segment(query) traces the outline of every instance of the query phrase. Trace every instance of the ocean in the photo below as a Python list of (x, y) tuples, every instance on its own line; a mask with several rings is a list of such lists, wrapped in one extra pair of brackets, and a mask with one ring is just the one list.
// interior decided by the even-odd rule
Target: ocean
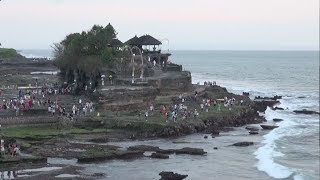
[(283, 97), (279, 106), (285, 109), (284, 111), (275, 111), (268, 108), (265, 113), (265, 118), (272, 123), (273, 118), (282, 118), (284, 121), (277, 123), (280, 127), (263, 136), (263, 140), (260, 147), (252, 154), (256, 159), (256, 166), (259, 171), (266, 172), (270, 177), (277, 178), (286, 178), (292, 176), (296, 179), (319, 179), (319, 115), (297, 115), (292, 111), (305, 109), (319, 111), (319, 51), (177, 51), (172, 53), (172, 61), (179, 64), (182, 64), (185, 69), (192, 72), (193, 83), (208, 81), (216, 81), (218, 85), (224, 86), (229, 90), (234, 92), (240, 94), (244, 91), (248, 92), (252, 95), (269, 96), (279, 95)]
[[(230, 91), (239, 94), (245, 91), (250, 93), (250, 97), (258, 96), (272, 96), (276, 95), (283, 96), (278, 107), (283, 107), (283, 111), (267, 109), (264, 115), (269, 124), (276, 124), (281, 126), (271, 131), (263, 131), (257, 136), (249, 136), (244, 127), (237, 128), (233, 131), (222, 133), (219, 138), (205, 140), (202, 134), (196, 134), (175, 139), (167, 139), (114, 143), (124, 147), (140, 144), (148, 144), (158, 146), (162, 148), (201, 147), (209, 153), (204, 157), (199, 157), (179, 155), (171, 155), (169, 160), (142, 159), (131, 161), (114, 161), (97, 164), (82, 165), (89, 172), (106, 172), (108, 179), (159, 179), (158, 173), (162, 171), (167, 170), (189, 175), (187, 179), (227, 179), (297, 179), (312, 180), (319, 179), (319, 152), (319, 115), (308, 115), (296, 114), (292, 111), (305, 109), (319, 111), (319, 51), (173, 51), (169, 61), (183, 65), (184, 70), (192, 71), (192, 82), (201, 84), (205, 81), (216, 81), (218, 85), (225, 87)], [(240, 141), (253, 141), (256, 145), (243, 148), (230, 147), (229, 145)], [(36, 50), (22, 51), (21, 54), (28, 54), (34, 57), (50, 57), (52, 53), (37, 54)], [(75, 164), (73, 160), (50, 159), (51, 163)], [(285, 120), (281, 122), (274, 123), (272, 118), (280, 118)], [(186, 143), (173, 143), (179, 140)], [(220, 148), (217, 150), (212, 150), (215, 146)]]

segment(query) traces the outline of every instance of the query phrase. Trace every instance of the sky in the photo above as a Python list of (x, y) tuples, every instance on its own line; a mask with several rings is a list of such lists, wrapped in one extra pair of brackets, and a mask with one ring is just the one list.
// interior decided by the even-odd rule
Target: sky
[(95, 24), (105, 26), (110, 22), (118, 33), (118, 37), (123, 43), (135, 35), (141, 36), (148, 33), (158, 39), (169, 39), (163, 42), (163, 48), (174, 50), (319, 50), (319, 0), (313, 0), (163, 0), (159, 1), (149, 0), (23, 0), (0, 0), (0, 42), (3, 47), (9, 47), (19, 49), (49, 49), (52, 44), (59, 42), (68, 34), (88, 30)]

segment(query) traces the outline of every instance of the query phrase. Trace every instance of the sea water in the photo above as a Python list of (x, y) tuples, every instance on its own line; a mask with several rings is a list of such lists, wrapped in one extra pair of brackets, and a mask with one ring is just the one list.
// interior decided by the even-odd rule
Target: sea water
[(229, 90), (237, 93), (248, 92), (252, 95), (269, 96), (279, 95), (283, 97), (279, 106), (285, 109), (284, 111), (275, 111), (268, 108), (265, 113), (266, 119), (270, 122), (275, 118), (280, 118), (285, 120), (276, 124), (281, 126), (265, 135), (260, 147), (253, 154), (257, 160), (256, 165), (257, 169), (266, 173), (273, 178), (283, 178), (292, 177), (295, 179), (319, 179), (319, 115), (306, 115), (296, 114), (292, 111), (306, 109), (319, 112), (319, 51), (177, 51), (172, 53), (172, 61), (183, 65), (185, 69), (192, 72), (193, 83), (208, 81), (216, 81), (218, 85), (225, 86)]
[[(209, 153), (204, 157), (184, 155), (170, 155), (170, 159), (166, 160), (151, 159), (147, 158), (130, 161), (110, 161), (98, 164), (82, 164), (86, 169), (87, 173), (98, 172), (105, 172), (107, 175), (106, 179), (159, 179), (158, 173), (164, 170), (172, 171), (189, 175), (188, 179), (303, 179), (308, 180), (319, 179), (319, 115), (310, 115), (296, 114), (292, 111), (305, 109), (319, 111), (319, 51), (173, 51), (169, 61), (183, 65), (184, 70), (192, 71), (192, 82), (201, 84), (205, 81), (216, 81), (218, 85), (223, 86), (235, 93), (249, 92), (251, 97), (258, 96), (271, 96), (278, 95), (283, 96), (278, 106), (286, 109), (281, 111), (268, 108), (264, 114), (269, 124), (273, 124), (272, 119), (277, 117), (285, 120), (277, 123), (280, 127), (271, 131), (263, 131), (257, 136), (249, 136), (244, 127), (238, 128), (217, 138), (204, 140), (201, 134), (192, 135), (172, 140), (168, 139), (145, 141), (123, 142), (116, 144), (124, 147), (140, 144), (146, 144), (158, 146), (165, 148), (200, 147)], [(251, 141), (256, 142), (254, 146), (242, 148), (231, 147), (228, 145), (241, 141)], [(175, 141), (183, 141), (186, 143), (176, 144)], [(219, 147), (218, 151), (212, 150), (215, 146)], [(31, 51), (30, 54), (36, 55), (36, 51)], [(51, 57), (48, 53), (45, 57)]]

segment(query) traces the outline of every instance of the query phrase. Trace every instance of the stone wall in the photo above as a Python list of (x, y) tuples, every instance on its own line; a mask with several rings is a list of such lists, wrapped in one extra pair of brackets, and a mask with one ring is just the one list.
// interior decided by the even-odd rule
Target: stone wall
[(121, 110), (136, 110), (149, 105), (155, 100), (156, 96), (159, 92), (158, 89), (151, 87), (135, 87), (127, 88), (129, 87), (125, 87), (123, 88), (111, 89), (109, 90), (101, 91), (101, 97), (99, 101), (100, 104), (102, 108), (102, 110), (110, 110), (114, 111)]
[(149, 80), (148, 83), (149, 85), (154, 87), (160, 89), (160, 91), (164, 91), (168, 90), (185, 91), (190, 90), (190, 89), (192, 86), (192, 82), (191, 75), (189, 75), (189, 72), (181, 72), (185, 74), (178, 76), (169, 76), (166, 78), (157, 79), (153, 80)]

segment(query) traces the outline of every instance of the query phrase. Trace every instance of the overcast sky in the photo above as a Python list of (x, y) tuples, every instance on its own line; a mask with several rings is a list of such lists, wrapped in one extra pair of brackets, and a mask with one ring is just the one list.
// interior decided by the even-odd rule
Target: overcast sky
[(10, 47), (20, 49), (49, 49), (52, 43), (61, 41), (67, 34), (84, 30), (88, 30), (95, 24), (106, 26), (110, 21), (118, 33), (118, 38), (123, 42), (135, 35), (149, 34), (159, 39), (168, 38), (170, 43), (163, 44), (171, 49), (197, 50), (201, 49), (210, 50), (317, 50), (319, 46), (319, 0), (313, 0), (163, 0), (159, 1), (147, 0), (1, 0), (0, 5), (0, 41), (4, 47)]

